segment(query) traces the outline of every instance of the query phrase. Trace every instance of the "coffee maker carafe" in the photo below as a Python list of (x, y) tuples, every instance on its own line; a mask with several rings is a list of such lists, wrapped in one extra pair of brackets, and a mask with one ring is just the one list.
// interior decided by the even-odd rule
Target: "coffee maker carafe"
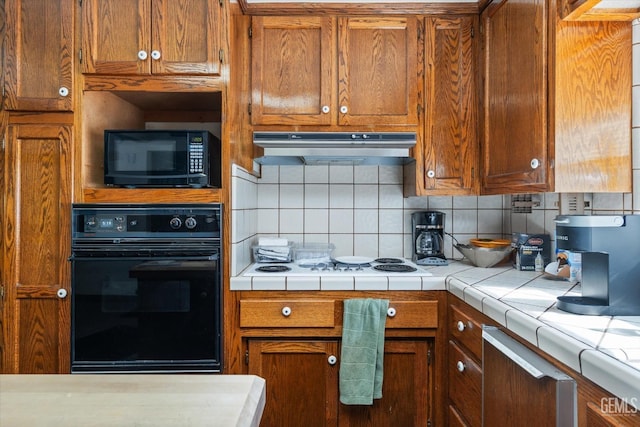
[(413, 249), (412, 260), (419, 265), (447, 265), (448, 262), (444, 254), (444, 226), (445, 214), (437, 211), (420, 211), (412, 214), (412, 233)]

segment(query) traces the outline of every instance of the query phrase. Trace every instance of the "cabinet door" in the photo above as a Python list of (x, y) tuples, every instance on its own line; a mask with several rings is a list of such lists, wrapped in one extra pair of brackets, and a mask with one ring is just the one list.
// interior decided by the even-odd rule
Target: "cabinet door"
[(385, 344), (382, 398), (375, 400), (371, 406), (359, 405), (355, 406), (339, 404), (339, 423), (340, 427), (391, 426), (427, 426), (428, 422), (432, 395), (430, 390), (431, 378), (428, 359), (430, 345), (428, 341), (413, 341), (387, 340)]
[(333, 19), (325, 17), (285, 17), (255, 16), (252, 21), (252, 123), (266, 125), (276, 124), (291, 125), (329, 125), (336, 114), (332, 98), (335, 92), (333, 73), (333, 59), (335, 55)]
[(337, 426), (338, 380), (338, 365), (328, 359), (332, 356), (338, 357), (338, 341), (270, 341), (253, 339), (248, 341), (249, 355), (249, 373), (265, 378), (267, 386), (266, 393), (267, 399), (261, 423), (261, 427), (301, 426), (312, 427)]
[(548, 117), (547, 94), (548, 84), (547, 67), (548, 9), (547, 0), (506, 0), (490, 4), (481, 15), (483, 38), (484, 96), (483, 117), (483, 170), (482, 193), (494, 194), (548, 190)]
[(4, 164), (5, 201), (2, 224), (3, 233), (2, 282), (5, 288), (5, 297), (2, 324), (5, 348), (2, 360), (2, 373), (68, 373), (70, 369), (70, 298), (66, 296), (70, 288), (70, 275), (68, 259), (70, 252), (70, 214), (72, 171), (71, 145), (73, 140), (71, 126), (49, 125), (23, 125), (9, 125), (6, 140)]
[(9, 0), (5, 2), (6, 24), (6, 53), (4, 57), (5, 93), (5, 106), (7, 110), (56, 111), (71, 111), (73, 107), (72, 99), (73, 81), (74, 31), (74, 0), (31, 1), (25, 0)]
[(220, 2), (208, 0), (153, 0), (152, 6), (151, 51), (152, 73), (157, 74), (189, 74), (193, 75), (210, 74), (220, 74), (221, 24), (220, 15)]
[(83, 5), (83, 72), (99, 74), (149, 74), (151, 70), (151, 0), (84, 0)]
[(475, 17), (428, 17), (425, 21), (425, 126), (422, 151), (423, 157), (416, 162), (424, 181), (424, 189), (433, 191), (442, 190), (448, 194), (472, 194), (475, 190), (477, 163), (477, 114), (473, 39), (475, 32)]
[(339, 19), (338, 90), (338, 123), (342, 125), (363, 125), (367, 124), (388, 125), (417, 125), (417, 92), (417, 68), (418, 61), (417, 17), (389, 17), (385, 18), (361, 17), (343, 17)]

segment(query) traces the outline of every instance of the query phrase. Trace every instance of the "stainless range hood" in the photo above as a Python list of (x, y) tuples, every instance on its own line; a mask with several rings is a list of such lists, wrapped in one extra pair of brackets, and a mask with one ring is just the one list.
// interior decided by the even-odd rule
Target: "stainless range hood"
[(257, 163), (264, 165), (307, 165), (330, 164), (361, 165), (393, 165), (404, 164), (412, 160), (408, 152), (416, 143), (416, 132), (386, 132), (378, 133), (348, 132), (253, 132), (253, 143), (265, 149), (263, 157), (255, 159)]

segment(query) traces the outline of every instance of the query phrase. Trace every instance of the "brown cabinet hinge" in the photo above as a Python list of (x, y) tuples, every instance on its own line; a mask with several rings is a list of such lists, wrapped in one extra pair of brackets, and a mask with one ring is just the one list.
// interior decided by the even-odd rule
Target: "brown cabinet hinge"
[[(4, 287), (3, 285), (0, 285), (0, 300), (4, 300), (4, 293), (5, 295)], [(4, 140), (3, 141), (4, 143)]]
[(252, 38), (252, 29), (251, 25), (248, 29), (248, 37), (251, 38)]
[(248, 105), (248, 115), (251, 116), (252, 112), (252, 105), (250, 102)]
[(470, 33), (470, 37), (473, 38), (475, 37), (475, 29), (472, 25)]
[(224, 61), (224, 51), (225, 50), (221, 49), (219, 51), (219, 60), (222, 64)]
[(429, 350), (427, 352), (427, 364), (430, 365), (431, 365), (432, 359), (432, 352), (433, 351)]
[(248, 365), (249, 363), (249, 354), (248, 349), (245, 353), (245, 364)]

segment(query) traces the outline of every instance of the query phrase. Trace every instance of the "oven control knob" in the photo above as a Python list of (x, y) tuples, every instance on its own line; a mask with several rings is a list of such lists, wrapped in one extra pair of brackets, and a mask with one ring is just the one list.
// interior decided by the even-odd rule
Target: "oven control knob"
[(197, 223), (196, 219), (193, 217), (189, 217), (185, 219), (185, 224), (186, 228), (190, 229), (194, 229), (196, 227)]
[(177, 217), (175, 217), (170, 220), (169, 224), (172, 229), (178, 229), (181, 227), (182, 223), (181, 219)]

